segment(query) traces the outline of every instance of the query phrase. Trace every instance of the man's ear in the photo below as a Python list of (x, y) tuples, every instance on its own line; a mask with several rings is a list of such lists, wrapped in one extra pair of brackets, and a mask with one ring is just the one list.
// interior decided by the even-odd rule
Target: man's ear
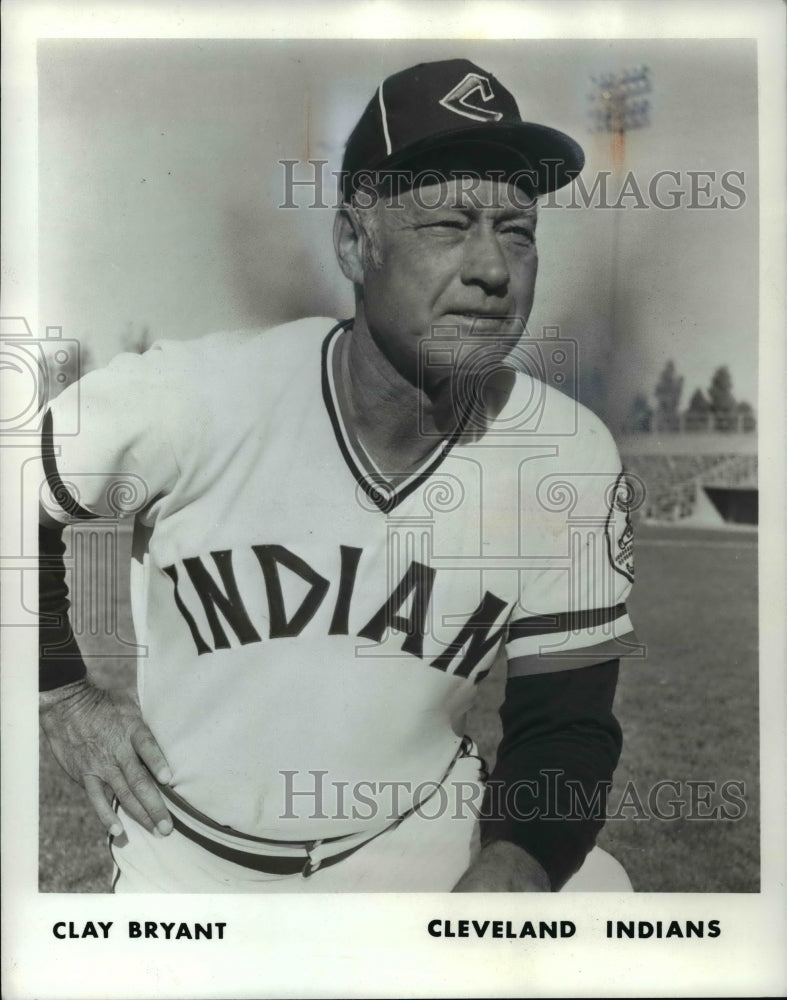
[(365, 235), (351, 209), (342, 206), (337, 213), (334, 222), (333, 237), (336, 256), (342, 271), (346, 278), (356, 285), (362, 285), (364, 274), (363, 264)]

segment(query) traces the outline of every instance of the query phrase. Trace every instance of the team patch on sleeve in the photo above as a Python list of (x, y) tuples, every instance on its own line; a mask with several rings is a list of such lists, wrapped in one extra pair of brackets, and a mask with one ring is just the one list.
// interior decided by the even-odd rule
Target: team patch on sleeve
[(605, 526), (607, 552), (612, 568), (632, 583), (634, 578), (633, 530), (631, 514), (634, 498), (632, 487), (623, 471), (618, 476), (611, 491), (609, 510)]

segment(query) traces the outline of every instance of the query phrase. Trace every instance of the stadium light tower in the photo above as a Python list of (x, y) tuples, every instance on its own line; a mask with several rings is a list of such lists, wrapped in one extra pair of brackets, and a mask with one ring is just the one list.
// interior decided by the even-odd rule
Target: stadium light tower
[(650, 103), (646, 96), (651, 90), (648, 66), (642, 66), (617, 73), (610, 73), (591, 78), (595, 89), (590, 95), (591, 105), (591, 118), (594, 123), (593, 131), (610, 133), (612, 137), (612, 152), (614, 164), (617, 170), (622, 166), (625, 155), (625, 136), (628, 131), (645, 127), (649, 124)]
[[(611, 153), (616, 187), (621, 188), (626, 151), (626, 136), (629, 131), (641, 129), (649, 125), (650, 102), (647, 96), (651, 92), (650, 69), (643, 65), (614, 73), (608, 73), (590, 77), (594, 87), (589, 96), (590, 102), (591, 132), (611, 134)], [(610, 327), (608, 367), (611, 391), (608, 395), (605, 417), (614, 430), (621, 430), (625, 417), (625, 401), (623, 395), (626, 375), (622, 370), (622, 360), (626, 352), (617, 320), (619, 237), (621, 211), (617, 209), (612, 212), (612, 240), (610, 298)]]

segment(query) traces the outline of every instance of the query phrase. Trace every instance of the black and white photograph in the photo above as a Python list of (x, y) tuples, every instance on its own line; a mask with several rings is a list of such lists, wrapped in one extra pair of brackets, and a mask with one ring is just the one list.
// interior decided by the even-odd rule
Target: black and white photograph
[[(328, 29), (310, 4), (288, 26), (282, 4), (178, 11), (72, 4), (25, 23), (4, 58), (4, 90), (31, 113), (5, 161), (5, 215), (2, 311), (4, 875), (8, 997), (366, 995), (777, 995), (783, 987), (784, 879), (784, 443), (783, 246), (767, 251), (783, 220), (781, 100), (778, 4), (755, 4), (751, 24), (720, 3), (718, 24), (697, 29), (699, 4), (472, 4), (449, 17), (450, 4), (354, 4)], [(40, 948), (57, 972), (25, 965)]]

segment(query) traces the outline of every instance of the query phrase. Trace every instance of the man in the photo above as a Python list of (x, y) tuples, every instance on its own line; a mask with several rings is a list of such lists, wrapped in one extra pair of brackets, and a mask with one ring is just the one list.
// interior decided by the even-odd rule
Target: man
[[(592, 844), (602, 823), (604, 794), (621, 750), (620, 729), (611, 711), (620, 656), (632, 643), (625, 603), (632, 577), (630, 536), (619, 456), (598, 419), (527, 371), (526, 326), (536, 285), (536, 197), (570, 181), (582, 168), (583, 152), (569, 136), (522, 121), (513, 98), (492, 75), (463, 59), (410, 67), (381, 83), (348, 141), (334, 238), (339, 266), (356, 291), (353, 321), (311, 318), (256, 335), (218, 335), (195, 344), (162, 342), (142, 356), (126, 355), (83, 380), (80, 434), (58, 438), (62, 394), (46, 416), (42, 454), (48, 496), (43, 519), (41, 605), (52, 616), (41, 643), (60, 652), (42, 659), (41, 720), (58, 761), (80, 783), (110, 835), (118, 891), (522, 891), (627, 887), (625, 872)], [(66, 622), (61, 524), (120, 514), (135, 517), (132, 594), (137, 641), (148, 650), (139, 667), (139, 702), (114, 700), (90, 684)], [(509, 664), (503, 739), (483, 804), (484, 766), (463, 731), (464, 717), (501, 646)]]

